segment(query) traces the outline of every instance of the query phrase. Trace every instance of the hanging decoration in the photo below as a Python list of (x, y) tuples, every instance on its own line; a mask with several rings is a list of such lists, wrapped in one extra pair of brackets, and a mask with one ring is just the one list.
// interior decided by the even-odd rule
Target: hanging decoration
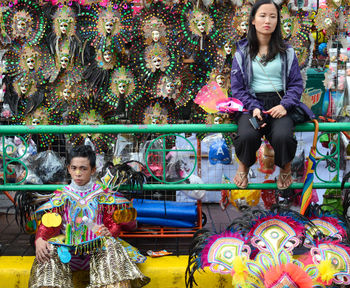
[(7, 88), (4, 97), (4, 103), (9, 105), (9, 106), (13, 115), (18, 115), (18, 106), (21, 106), (22, 111), (21, 112), (24, 118), (28, 113), (33, 111), (40, 105), (44, 98), (44, 91), (42, 86), (32, 77), (26, 74), (22, 74), (22, 76), (18, 78), (12, 83), (7, 79)]
[(112, 71), (115, 67), (120, 65), (117, 58), (116, 54), (112, 52), (113, 50), (111, 46), (107, 46), (105, 49), (97, 48), (95, 51), (96, 53), (92, 61), (89, 62), (85, 68), (83, 73), (83, 77), (89, 84), (89, 88), (95, 88), (102, 91), (104, 93), (106, 92)]
[(4, 18), (4, 14), (9, 8), (10, 7), (6, 6), (5, 7), (6, 3), (1, 3), (0, 6), (0, 48), (3, 48), (10, 44), (11, 44), (11, 40), (9, 36), (6, 32)]
[(39, 6), (35, 1), (31, 0), (19, 0), (17, 3), (3, 13), (3, 18), (5, 33), (14, 41), (21, 44), (34, 45), (39, 43), (43, 37), (46, 29), (46, 19), (43, 14)]
[(114, 71), (110, 79), (108, 92), (103, 95), (105, 101), (111, 105), (118, 107), (121, 101), (125, 101), (125, 110), (128, 111), (138, 100), (142, 96), (136, 92), (140, 89), (140, 85), (130, 70), (123, 66), (121, 66)]
[(323, 33), (328, 40), (335, 32), (337, 27), (337, 23), (334, 10), (329, 8), (328, 6), (324, 4), (325, 5), (321, 5), (317, 11), (317, 14), (314, 19), (314, 23), (315, 27), (318, 31)]
[[(61, 47), (65, 45), (69, 47), (68, 48), (70, 53), (74, 57), (80, 57), (80, 52), (82, 47), (81, 42), (77, 34), (78, 29), (77, 26), (76, 14), (80, 12), (80, 6), (75, 2), (70, 2), (69, 6), (60, 3), (52, 9), (54, 11), (52, 15), (49, 16), (52, 18), (52, 31), (48, 35), (46, 39), (51, 54), (56, 56), (60, 51)], [(56, 8), (56, 11), (53, 9)]]
[[(49, 108), (47, 103), (42, 102), (42, 103), (37, 109), (32, 109), (30, 113), (26, 113), (27, 107), (26, 100), (24, 100), (18, 108), (18, 115), (13, 117), (13, 123), (19, 125), (58, 125), (63, 122), (58, 121), (56, 117), (56, 112)], [(33, 138), (38, 140), (38, 145), (42, 148), (46, 149), (50, 149), (51, 145), (56, 140), (57, 135), (51, 134), (29, 134), (24, 136), (27, 142), (28, 140)]]
[(45, 84), (47, 78), (49, 78), (53, 71), (55, 67), (54, 59), (53, 59), (48, 51), (43, 47), (37, 45), (33, 46), (25, 45), (21, 47), (17, 45), (13, 45), (4, 55), (5, 60), (7, 69), (6, 70), (8, 75), (15, 78), (15, 80), (25, 75), (33, 79), (37, 82), (41, 84)]
[(194, 6), (191, 2), (187, 2), (183, 7), (181, 13), (179, 22), (177, 22), (177, 30), (179, 34), (178, 43), (183, 51), (187, 57), (197, 59), (200, 61), (200, 58), (194, 56), (195, 52), (199, 50), (206, 50), (212, 58), (216, 53), (214, 44), (213, 40), (220, 36), (219, 30), (215, 29), (215, 27), (213, 19), (209, 12)]
[(108, 48), (113, 54), (118, 53), (125, 53), (125, 44), (131, 41), (131, 32), (133, 26), (131, 4), (126, 2), (122, 2), (113, 5), (110, 1), (105, 7), (96, 4), (91, 6), (85, 7), (79, 16), (80, 33), (84, 42), (84, 46), (89, 45), (104, 52), (104, 50)]
[[(65, 120), (67, 124), (74, 125), (94, 125), (113, 124), (115, 121), (115, 108), (107, 103), (99, 100), (95, 100), (96, 97), (91, 96), (90, 98), (82, 100), (80, 107), (73, 110), (69, 112)], [(103, 134), (96, 133), (92, 134), (67, 134), (68, 142), (75, 146), (82, 145), (85, 139), (89, 138), (94, 145), (96, 149), (96, 153), (100, 154), (107, 151), (110, 146), (117, 137), (115, 134)]]

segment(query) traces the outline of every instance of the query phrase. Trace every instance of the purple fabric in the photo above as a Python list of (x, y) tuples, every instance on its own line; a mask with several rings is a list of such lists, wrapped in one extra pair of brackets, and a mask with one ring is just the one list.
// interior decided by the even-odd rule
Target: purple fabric
[[(245, 38), (237, 43), (237, 50), (232, 63), (231, 76), (231, 86), (232, 96), (240, 100), (244, 104), (244, 108), (251, 112), (256, 108), (263, 110), (262, 104), (256, 97), (254, 92), (251, 88), (252, 74), (252, 65), (250, 57), (248, 53), (248, 42)], [(302, 105), (300, 99), (304, 89), (298, 61), (294, 51), (292, 47), (288, 46), (287, 52), (281, 55), (282, 69), (282, 81), (284, 88), (284, 96), (280, 103), (285, 107), (287, 111), (292, 109), (295, 106), (301, 106), (311, 118), (315, 118), (314, 114), (306, 105)], [(272, 86), (271, 88), (271, 92), (275, 92)]]

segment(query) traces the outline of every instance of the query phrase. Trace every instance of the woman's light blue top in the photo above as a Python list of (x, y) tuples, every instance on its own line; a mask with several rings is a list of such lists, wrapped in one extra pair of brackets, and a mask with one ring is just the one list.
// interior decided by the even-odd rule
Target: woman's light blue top
[[(275, 88), (278, 92), (283, 90), (282, 78), (281, 67), (281, 58), (279, 53), (272, 61), (268, 62), (265, 66), (257, 62), (261, 60), (261, 58), (257, 56), (252, 62), (253, 75), (252, 88), (255, 93), (271, 92), (275, 92)], [(261, 67), (262, 66), (265, 72), (265, 74)], [(270, 84), (273, 83), (274, 87)], [(269, 81), (268, 76), (270, 79)]]

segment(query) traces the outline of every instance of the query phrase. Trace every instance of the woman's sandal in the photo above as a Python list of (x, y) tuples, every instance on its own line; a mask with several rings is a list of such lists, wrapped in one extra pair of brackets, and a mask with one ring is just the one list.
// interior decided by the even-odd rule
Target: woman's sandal
[[(277, 182), (277, 188), (280, 190), (284, 190), (288, 188), (293, 182), (293, 178), (292, 177), (291, 172), (287, 173), (280, 173)], [(289, 185), (285, 186), (286, 182), (290, 179), (290, 181)]]
[(241, 172), (237, 171), (235, 178), (237, 175), (239, 179), (239, 181), (241, 184), (239, 185), (235, 183), (237, 187), (243, 189), (247, 188), (248, 184), (248, 172)]

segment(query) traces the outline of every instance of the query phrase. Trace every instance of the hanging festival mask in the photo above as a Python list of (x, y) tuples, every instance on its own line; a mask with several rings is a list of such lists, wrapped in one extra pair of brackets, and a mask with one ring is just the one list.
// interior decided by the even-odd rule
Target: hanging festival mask
[(167, 43), (167, 37), (166, 26), (163, 22), (162, 19), (160, 19), (154, 16), (153, 16), (148, 19), (144, 20), (143, 29), (142, 27), (143, 33), (143, 34), (147, 46), (152, 44), (153, 43), (158, 43), (158, 42), (164, 45), (168, 44)]
[(144, 53), (144, 57), (146, 62), (146, 67), (153, 73), (154, 73), (159, 70), (163, 72), (164, 72), (169, 65), (170, 65), (168, 51), (165, 46), (162, 45), (157, 43), (158, 44), (152, 45), (147, 47)]
[(327, 6), (325, 5), (321, 5), (318, 10), (316, 15), (314, 19), (314, 24), (317, 30), (320, 32), (324, 33), (326, 38), (328, 39), (329, 38), (335, 33), (337, 25), (337, 21), (335, 15), (335, 11), (331, 9)]
[[(29, 125), (27, 126), (36, 125), (57, 125), (62, 124), (55, 120), (55, 111), (49, 108), (47, 104), (41, 104), (38, 108), (34, 109), (30, 114), (26, 114), (26, 110), (25, 103), (22, 103), (18, 108), (18, 115), (14, 117), (13, 123), (19, 125)], [(27, 140), (33, 137), (38, 137), (39, 146), (47, 149), (56, 140), (56, 136), (52, 134), (38, 134), (34, 135), (28, 134), (23, 136)]]
[(176, 77), (162, 76), (159, 80), (157, 84), (156, 91), (156, 97), (168, 98), (169, 99), (174, 99), (174, 101), (178, 98), (179, 94), (181, 91), (182, 85), (180, 77)]
[(5, 32), (11, 39), (23, 44), (25, 41), (27, 45), (32, 45), (36, 44), (40, 42), (45, 32), (46, 26), (46, 20), (38, 4), (30, 0), (22, 0), (17, 3), (3, 13), (3, 17)]
[(96, 49), (100, 49), (104, 50), (109, 45), (112, 53), (119, 52), (125, 52), (125, 44), (130, 41), (132, 29), (132, 11), (131, 6), (127, 3), (123, 3), (112, 5), (109, 3), (105, 7), (98, 5), (92, 5), (89, 9), (85, 9), (80, 13), (79, 18), (80, 34), (82, 38)]
[[(91, 97), (83, 99), (81, 102), (81, 106), (69, 112), (66, 118), (66, 123), (73, 125), (92, 125), (115, 124), (115, 119), (116, 109), (112, 106), (105, 102), (100, 100), (95, 100), (96, 97), (91, 96)], [(87, 137), (89, 138), (94, 145), (98, 154), (109, 151), (108, 150), (116, 139), (116, 135), (108, 133), (102, 134), (97, 133), (91, 134), (84, 134), (71, 134), (67, 135), (70, 143), (74, 146), (82, 145)]]
[(120, 98), (124, 97), (126, 104), (126, 108), (135, 104), (136, 101), (141, 97), (135, 90), (139, 85), (137, 81), (131, 71), (123, 66), (117, 69), (112, 73), (109, 84), (109, 89), (105, 95), (103, 96), (106, 102), (116, 107), (118, 106)]
[(72, 9), (71, 7), (64, 5), (62, 6), (58, 6), (57, 10), (53, 16), (53, 31), (58, 38), (73, 37), (76, 35), (76, 19), (75, 13)]

